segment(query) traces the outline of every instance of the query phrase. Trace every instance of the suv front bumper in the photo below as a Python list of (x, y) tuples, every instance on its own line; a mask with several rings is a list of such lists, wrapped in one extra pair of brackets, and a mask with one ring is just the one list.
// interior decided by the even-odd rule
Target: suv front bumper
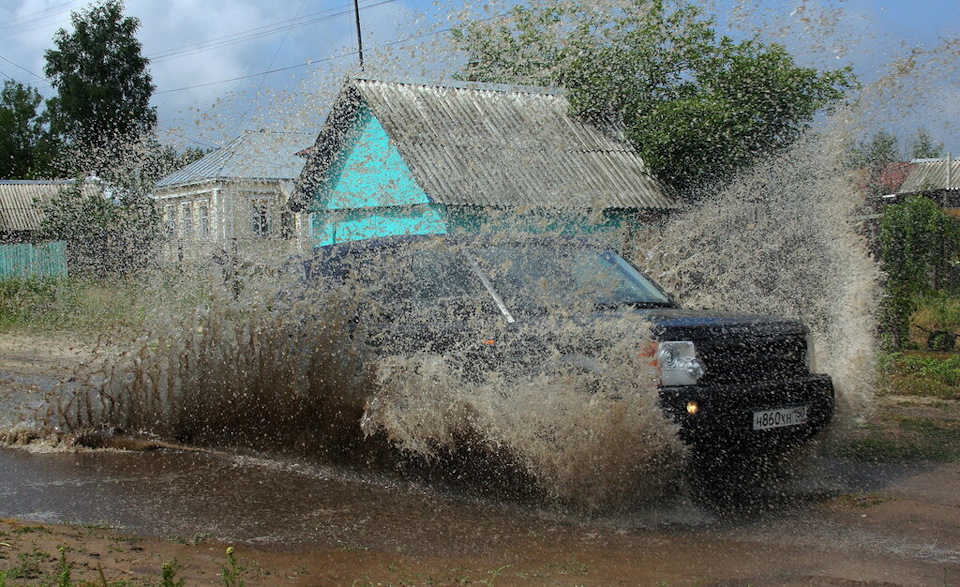
[[(737, 453), (768, 453), (798, 445), (810, 439), (830, 422), (834, 409), (834, 390), (831, 378), (824, 374), (813, 374), (800, 379), (706, 386), (687, 386), (663, 387), (660, 391), (660, 404), (665, 413), (679, 425), (681, 439), (696, 449)], [(807, 417), (803, 423), (764, 429), (754, 429), (754, 418), (757, 413), (769, 410), (787, 409), (807, 406)]]

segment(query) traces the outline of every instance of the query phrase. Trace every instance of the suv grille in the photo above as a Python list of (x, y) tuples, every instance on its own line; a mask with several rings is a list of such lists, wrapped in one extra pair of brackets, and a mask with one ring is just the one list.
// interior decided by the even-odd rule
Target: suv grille
[(742, 383), (776, 379), (780, 380), (805, 376), (808, 372), (805, 358), (806, 354), (806, 341), (804, 337), (792, 336), (790, 337), (767, 337), (743, 339), (735, 338), (696, 341), (697, 353), (705, 367), (705, 374), (700, 381), (701, 385)]

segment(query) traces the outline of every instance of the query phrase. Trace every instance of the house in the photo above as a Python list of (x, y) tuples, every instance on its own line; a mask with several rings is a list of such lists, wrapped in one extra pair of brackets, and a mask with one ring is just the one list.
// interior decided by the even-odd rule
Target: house
[(433, 84), (353, 78), (344, 85), (299, 176), (291, 204), (293, 210), (312, 213), (309, 235), (315, 245), (387, 235), (473, 232), (485, 230), (589, 234), (622, 238), (643, 227), (656, 226), (676, 203), (650, 174), (641, 158), (629, 145), (576, 118), (562, 93), (536, 88), (470, 83)]
[(897, 161), (886, 164), (882, 170), (879, 178), (879, 191), (883, 194), (888, 194), (897, 193), (903, 184), (915, 168), (917, 164), (913, 162)]
[(266, 254), (286, 254), (300, 250), (307, 227), (306, 215), (292, 212), (288, 204), (295, 180), (299, 175), (305, 162), (303, 151), (315, 141), (316, 133), (261, 130), (246, 133), (189, 165), (161, 179), (155, 186), (152, 196), (160, 207), (167, 230), (166, 255), (168, 259), (209, 259), (212, 254), (226, 250), (249, 256), (260, 256)]

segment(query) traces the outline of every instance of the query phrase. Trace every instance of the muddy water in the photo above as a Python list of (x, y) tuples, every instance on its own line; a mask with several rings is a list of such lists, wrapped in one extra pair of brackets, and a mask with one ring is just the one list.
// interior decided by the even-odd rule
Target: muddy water
[[(193, 540), (220, 539), (306, 560), (316, 551), (363, 552), (365, 557), (398, 556), (406, 560), (495, 561), (570, 561), (601, 576), (596, 585), (643, 575), (689, 581), (691, 577), (747, 577), (762, 584), (849, 584), (842, 581), (907, 585), (954, 584), (960, 579), (960, 552), (956, 544), (955, 514), (960, 503), (952, 492), (927, 493), (960, 475), (960, 469), (894, 466), (853, 466), (845, 462), (822, 462), (812, 476), (779, 496), (768, 496), (762, 507), (719, 516), (679, 496), (628, 512), (597, 517), (571, 516), (544, 508), (477, 498), (457, 491), (337, 468), (226, 453), (93, 451), (43, 454), (0, 448), (0, 516), (34, 521), (104, 524), (142, 535)], [(863, 495), (881, 489), (893, 497), (888, 504), (869, 509), (839, 507), (836, 502), (822, 505), (822, 491), (829, 490)]]
[[(223, 453), (90, 451), (38, 454), (4, 448), (0, 453), (0, 515), (46, 522), (102, 523), (145, 535), (191, 537), (207, 535), (229, 541), (286, 548), (316, 544), (437, 555), (455, 555), (477, 547), (546, 533), (571, 532), (581, 523), (556, 512), (470, 496), (464, 493), (382, 476), (362, 475), (342, 469)], [(713, 517), (680, 498), (649, 514), (649, 519), (626, 521), (627, 525), (669, 525), (698, 526), (708, 523)]]

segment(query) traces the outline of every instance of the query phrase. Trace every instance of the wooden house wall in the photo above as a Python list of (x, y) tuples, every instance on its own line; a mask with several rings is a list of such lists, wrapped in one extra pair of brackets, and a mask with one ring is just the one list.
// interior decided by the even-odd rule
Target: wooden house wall
[(437, 234), (449, 232), (442, 208), (435, 205), (418, 184), (377, 118), (365, 107), (355, 121), (349, 140), (342, 148), (343, 155), (328, 171), (326, 180), (321, 186), (319, 196), (313, 209), (312, 238), (316, 246), (346, 241), (401, 234)]

